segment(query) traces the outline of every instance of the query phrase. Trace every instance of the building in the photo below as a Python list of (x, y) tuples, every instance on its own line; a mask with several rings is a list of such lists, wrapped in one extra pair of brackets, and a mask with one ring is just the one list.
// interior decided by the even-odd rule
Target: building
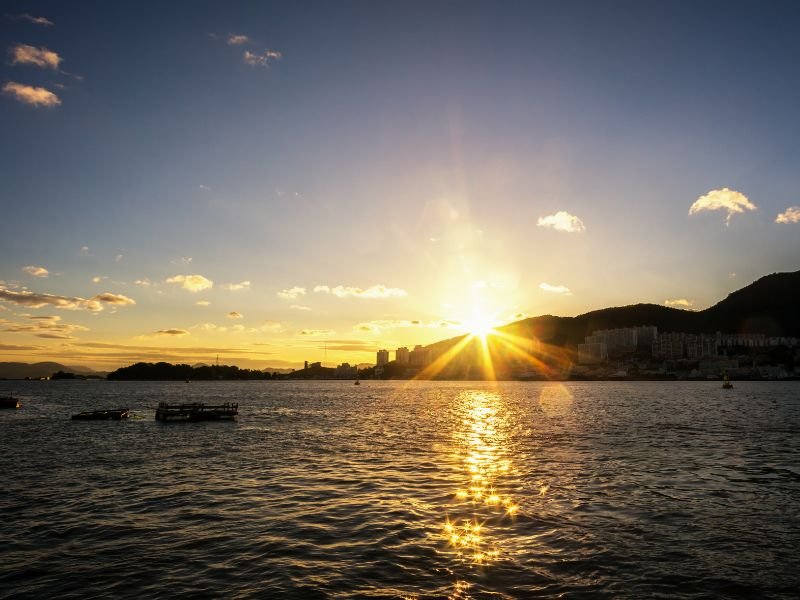
[(396, 351), (396, 362), (401, 365), (407, 365), (409, 362), (409, 351), (407, 347), (399, 347)]
[[(578, 344), (578, 364), (599, 364), (607, 361), (608, 355), (606, 343), (599, 341), (587, 341), (586, 343)], [(593, 336), (589, 336), (585, 339), (589, 340)]]
[(389, 351), (384, 349), (380, 349), (377, 353), (377, 359), (376, 366), (382, 366), (388, 364), (389, 360)]
[(422, 367), (426, 366), (429, 362), (429, 353), (427, 349), (420, 345), (416, 345), (414, 349), (409, 354), (409, 365), (417, 367)]
[(681, 333), (667, 333), (663, 334), (659, 334), (652, 344), (652, 357), (659, 358), (666, 360), (678, 360), (684, 358), (684, 340), (685, 334)]

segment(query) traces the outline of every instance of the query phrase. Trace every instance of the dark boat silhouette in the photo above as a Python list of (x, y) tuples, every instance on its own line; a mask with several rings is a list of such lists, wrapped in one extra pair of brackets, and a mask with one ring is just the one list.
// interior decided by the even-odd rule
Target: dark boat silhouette
[(11, 408), (13, 409), (20, 408), (21, 405), (19, 401), (11, 395), (7, 396), (0, 396), (0, 408)]

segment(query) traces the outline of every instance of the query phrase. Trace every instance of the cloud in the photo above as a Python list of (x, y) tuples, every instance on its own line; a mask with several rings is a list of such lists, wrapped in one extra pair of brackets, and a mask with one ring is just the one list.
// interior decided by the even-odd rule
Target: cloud
[(202, 184), (200, 184), (199, 187), (200, 190), (207, 191), (212, 191), (212, 188), (209, 186)]
[(706, 195), (699, 197), (691, 206), (688, 213), (690, 216), (698, 213), (702, 211), (723, 210), (727, 212), (726, 223), (727, 227), (730, 223), (732, 216), (737, 213), (742, 213), (756, 210), (757, 206), (751, 202), (745, 195), (737, 191), (726, 188), (709, 191)]
[(104, 309), (103, 303), (115, 305), (135, 304), (135, 301), (125, 296), (108, 293), (100, 294), (88, 299), (43, 293), (37, 293), (26, 290), (14, 291), (4, 287), (0, 287), (0, 300), (31, 308), (41, 308), (47, 306), (68, 310), (88, 310), (94, 312), (98, 312)]
[(145, 287), (149, 287), (153, 285), (151, 280), (147, 278), (142, 278), (144, 279), (139, 279), (135, 280), (134, 284), (139, 285)]
[(240, 45), (245, 44), (249, 41), (249, 37), (247, 35), (239, 34), (230, 34), (228, 38), (226, 43), (229, 45)]
[(119, 263), (120, 262), (123, 260), (124, 256), (123, 254), (117, 254), (115, 258), (115, 262)]
[(167, 336), (179, 336), (190, 335), (190, 332), (184, 329), (171, 328), (173, 329), (164, 329), (156, 331), (154, 335)]
[(134, 300), (121, 294), (116, 294), (108, 292), (96, 295), (91, 299), (93, 300), (113, 305), (135, 305), (136, 303)]
[(572, 292), (567, 287), (563, 286), (558, 286), (549, 284), (545, 282), (541, 282), (539, 286), (540, 289), (546, 292), (559, 294), (566, 295), (572, 295)]
[(295, 299), (306, 294), (306, 288), (296, 286), (294, 287), (282, 290), (279, 292), (277, 292), (277, 296), (284, 299)]
[(579, 232), (583, 232), (586, 228), (583, 222), (576, 216), (564, 211), (560, 211), (554, 214), (539, 218), (537, 222), (537, 226), (542, 227), (549, 227), (559, 231), (574, 233)]
[(89, 247), (84, 245), (80, 248), (80, 252), (78, 252), (82, 255), (88, 255), (90, 250), (90, 248)]
[(404, 297), (408, 295), (406, 291), (398, 288), (391, 288), (381, 285), (374, 285), (366, 289), (356, 287), (342, 286), (337, 286), (333, 288), (323, 285), (319, 285), (314, 288), (314, 292), (331, 294), (341, 298), (355, 297), (356, 298), (367, 298), (371, 299), (376, 298)]
[(800, 206), (795, 206), (787, 208), (783, 213), (781, 213), (777, 216), (775, 220), (776, 223), (784, 223), (782, 224), (796, 223), (800, 222)]
[(62, 59), (57, 53), (48, 49), (43, 47), (39, 48), (24, 44), (19, 44), (11, 49), (12, 58), (11, 65), (32, 65), (43, 68), (48, 68), (57, 70)]
[(93, 277), (92, 278), (92, 282), (96, 284), (99, 283), (108, 278), (107, 276), (95, 276)]
[(282, 56), (281, 52), (269, 50), (265, 50), (260, 54), (256, 54), (249, 51), (244, 51), (243, 58), (244, 62), (252, 66), (264, 67), (268, 67), (271, 60), (279, 60)]
[(2, 89), (5, 94), (12, 96), (19, 101), (34, 106), (52, 107), (62, 104), (58, 96), (45, 88), (31, 86), (14, 82), (7, 82)]
[(198, 300), (195, 304), (199, 306), (209, 306), (211, 303), (207, 300)]
[(61, 317), (53, 315), (43, 316), (24, 315), (32, 323), (11, 323), (6, 321), (6, 326), (2, 331), (12, 333), (29, 333), (38, 337), (53, 339), (75, 339), (71, 334), (77, 331), (88, 331), (87, 327), (65, 323), (61, 323)]
[(234, 291), (246, 290), (250, 290), (251, 281), (243, 281), (239, 283), (224, 284), (220, 286), (223, 289)]
[(192, 260), (192, 257), (180, 257), (180, 258), (170, 261), (172, 265), (179, 265), (183, 266), (191, 264)]
[(694, 302), (692, 300), (682, 299), (669, 299), (664, 301), (664, 305), (672, 307), (682, 307), (687, 308), (693, 306)]
[(166, 280), (167, 283), (175, 283), (180, 284), (185, 289), (193, 293), (212, 288), (214, 282), (198, 274), (194, 275), (177, 275)]
[(232, 319), (239, 319), (244, 318), (242, 314), (236, 311), (232, 311), (227, 314), (227, 318)]
[(300, 331), (300, 335), (307, 336), (312, 336), (331, 335), (335, 333), (335, 331), (327, 329), (309, 329)]
[(0, 351), (31, 351), (43, 349), (43, 346), (28, 346), (22, 345), (4, 344), (0, 344)]
[(26, 13), (18, 15), (6, 15), (13, 20), (24, 20), (40, 26), (49, 27), (54, 25), (55, 23), (44, 17), (35, 17)]
[(294, 304), (289, 307), (292, 309), (304, 311), (310, 311), (311, 309), (310, 307), (302, 305), (301, 305)]
[(48, 277), (49, 272), (46, 268), (39, 266), (35, 266), (31, 265), (31, 266), (22, 267), (22, 271), (32, 276), (37, 277)]

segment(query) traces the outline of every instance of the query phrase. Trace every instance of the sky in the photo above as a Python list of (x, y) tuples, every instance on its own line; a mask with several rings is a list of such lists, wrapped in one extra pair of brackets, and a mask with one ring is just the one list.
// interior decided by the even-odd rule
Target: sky
[(216, 361), (251, 368), (302, 366), (303, 361), (374, 363), (376, 349), (430, 343), (485, 326), (545, 314), (572, 316), (600, 308), (646, 302), (700, 311), (767, 273), (800, 270), (800, 92), (799, 7), (795, 2), (556, 1), (442, 2), (4, 2), (0, 22), (0, 361), (55, 361), (107, 370), (142, 360), (199, 363)]

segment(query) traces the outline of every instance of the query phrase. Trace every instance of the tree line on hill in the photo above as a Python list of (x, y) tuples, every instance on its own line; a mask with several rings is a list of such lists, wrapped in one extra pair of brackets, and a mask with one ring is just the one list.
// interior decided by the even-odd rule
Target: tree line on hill
[(223, 365), (213, 366), (193, 366), (186, 364), (173, 364), (164, 362), (152, 363), (141, 362), (129, 366), (120, 368), (106, 375), (108, 380), (140, 380), (163, 381), (198, 380), (264, 380), (284, 377), (278, 373), (273, 373), (252, 369), (244, 369), (234, 366)]

